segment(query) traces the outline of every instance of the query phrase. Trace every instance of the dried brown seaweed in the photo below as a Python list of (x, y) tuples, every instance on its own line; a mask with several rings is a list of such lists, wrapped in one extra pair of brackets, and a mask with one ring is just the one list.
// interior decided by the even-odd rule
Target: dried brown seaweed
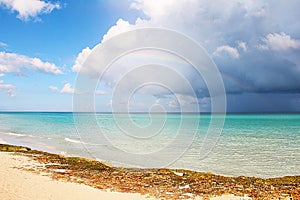
[(207, 199), (213, 196), (217, 196), (225, 194), (234, 194), (238, 196), (248, 196), (254, 199), (300, 199), (300, 176), (291, 176), (265, 179), (252, 177), (228, 177), (206, 173), (180, 169), (176, 170), (170, 169), (147, 169), (129, 168), (113, 167), (97, 161), (78, 157), (67, 157), (40, 151), (32, 150), (26, 147), (7, 145), (0, 145), (0, 151), (19, 152), (23, 155), (31, 157), (44, 165), (36, 171), (49, 174), (55, 179), (86, 184), (96, 188), (112, 191), (139, 193), (156, 197), (160, 199), (190, 199), (196, 196), (201, 196)]

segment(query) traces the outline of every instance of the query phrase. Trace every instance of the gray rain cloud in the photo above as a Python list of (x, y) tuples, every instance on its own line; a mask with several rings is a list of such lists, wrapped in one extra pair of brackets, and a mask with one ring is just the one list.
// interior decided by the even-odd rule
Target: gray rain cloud
[[(226, 90), (228, 111), (237, 112), (259, 112), (300, 111), (300, 24), (298, 20), (300, 16), (299, 8), (300, 2), (296, 0), (285, 1), (281, 0), (267, 1), (241, 0), (224, 1), (197, 0), (167, 1), (138, 0), (132, 2), (131, 9), (143, 13), (134, 23), (130, 23), (124, 19), (119, 19), (115, 25), (111, 27), (103, 38), (104, 41), (119, 33), (137, 28), (150, 27), (164, 27), (180, 32), (196, 40), (208, 53), (216, 64), (222, 75)], [(203, 80), (193, 80), (193, 86), (199, 99), (205, 98), (209, 95), (203, 84)], [(190, 75), (191, 81), (193, 78), (193, 71), (185, 71), (185, 75)], [(180, 89), (179, 93), (184, 95), (184, 91)]]

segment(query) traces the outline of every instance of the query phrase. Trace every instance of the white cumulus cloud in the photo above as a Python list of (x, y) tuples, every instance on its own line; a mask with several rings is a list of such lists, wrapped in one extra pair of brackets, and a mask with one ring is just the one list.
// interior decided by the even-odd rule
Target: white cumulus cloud
[[(79, 92), (74, 88), (73, 88), (71, 84), (67, 82), (66, 81), (64, 85), (61, 90), (56, 86), (50, 85), (49, 88), (50, 89), (53, 91), (60, 92), (58, 93), (65, 94), (74, 94)], [(102, 90), (95, 90), (94, 94), (97, 95), (105, 95), (110, 94), (106, 91)], [(80, 92), (84, 93), (83, 91)]]
[(78, 54), (76, 58), (75, 63), (72, 67), (72, 70), (76, 72), (78, 72), (83, 64), (84, 64), (85, 61), (90, 54), (92, 50), (88, 47), (85, 48)]
[(0, 0), (0, 5), (12, 11), (16, 11), (18, 13), (17, 18), (18, 18), (24, 21), (28, 21), (31, 19), (38, 19), (37, 16), (41, 14), (46, 14), (50, 13), (55, 9), (60, 9), (61, 7), (59, 3), (54, 3), (54, 4), (50, 2), (39, 0)]
[(299, 49), (300, 47), (300, 40), (298, 40), (291, 38), (291, 36), (283, 32), (279, 33), (271, 33), (269, 34), (261, 40), (265, 43), (264, 44), (260, 44), (259, 47), (260, 49), (267, 50), (269, 49), (278, 51), (292, 49)]
[(58, 91), (58, 87), (54, 86), (50, 85), (52, 86), (49, 86), (49, 90), (50, 89), (54, 91)]
[(17, 72), (21, 72), (23, 68), (31, 70), (41, 71), (41, 72), (53, 74), (62, 74), (62, 71), (55, 64), (48, 62), (44, 62), (38, 58), (33, 58), (23, 55), (13, 53), (1, 52), (0, 53), (0, 73)]
[(239, 58), (239, 53), (237, 49), (233, 47), (227, 45), (223, 45), (218, 47), (217, 48), (213, 54), (213, 56), (219, 56), (223, 53), (225, 52), (226, 53), (233, 58)]
[(135, 29), (133, 28), (137, 28), (137, 26), (135, 25), (131, 25), (129, 22), (122, 19), (118, 19), (118, 20), (115, 25), (111, 27), (108, 31), (103, 37), (102, 42), (103, 42), (111, 38), (112, 37), (117, 35), (123, 32), (129, 31)]
[(13, 97), (16, 95), (16, 87), (13, 85), (9, 84), (5, 84), (3, 80), (0, 80), (0, 91), (5, 91), (8, 96)]
[(70, 83), (66, 82), (62, 88), (63, 89), (60, 89), (56, 86), (50, 85), (49, 88), (50, 89), (54, 91), (58, 92), (62, 94), (75, 94), (75, 89), (73, 88), (72, 87)]
[(75, 93), (75, 89), (73, 88), (72, 87), (70, 83), (65, 83), (65, 84), (61, 90), (60, 89), (60, 93), (65, 94), (74, 94)]

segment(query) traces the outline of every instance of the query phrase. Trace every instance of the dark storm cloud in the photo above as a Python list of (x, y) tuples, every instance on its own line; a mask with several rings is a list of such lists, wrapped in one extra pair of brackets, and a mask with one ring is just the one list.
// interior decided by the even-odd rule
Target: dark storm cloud
[[(222, 75), (228, 97), (228, 110), (263, 110), (264, 106), (269, 110), (297, 110), (300, 106), (299, 94), (300, 90), (300, 25), (299, 21), (300, 17), (300, 1), (296, 0), (285, 1), (281, 0), (270, 1), (266, 0), (257, 1), (253, 0), (233, 0), (229, 1), (223, 0), (218, 1), (202, 0), (162, 1), (142, 0), (133, 2), (131, 8), (142, 12), (145, 16), (132, 23), (120, 18), (114, 27), (113, 25), (104, 37), (105, 40), (119, 33), (137, 28), (150, 27), (160, 27), (172, 29), (190, 37), (198, 42), (214, 60)], [(203, 78), (196, 77), (193, 69), (181, 71), (183, 75), (189, 78), (198, 99), (204, 99), (210, 96)], [(185, 96), (191, 95), (176, 81), (172, 87), (176, 93)], [(255, 96), (265, 96), (270, 102), (265, 104)], [(158, 98), (162, 98), (166, 95), (160, 91), (153, 95)], [(149, 75), (141, 73), (137, 78)]]
[(227, 93), (296, 93), (300, 93), (300, 67), (295, 63), (283, 56), (278, 52), (269, 52), (261, 51), (257, 52), (249, 53), (243, 56), (238, 60), (232, 60), (216, 59), (217, 65), (222, 73), (226, 88)]

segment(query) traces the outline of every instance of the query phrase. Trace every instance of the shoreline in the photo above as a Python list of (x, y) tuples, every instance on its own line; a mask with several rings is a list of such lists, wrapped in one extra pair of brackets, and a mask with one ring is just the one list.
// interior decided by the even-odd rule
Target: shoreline
[[(300, 130), (298, 123), (300, 116), (281, 115), (268, 117), (261, 115), (253, 117), (248, 115), (237, 117), (227, 116), (226, 125), (214, 146), (209, 152), (209, 156), (202, 156), (203, 143), (206, 139), (208, 127), (211, 119), (207, 117), (201, 118), (201, 125), (196, 129), (191, 129), (182, 131), (190, 141), (191, 146), (185, 148), (186, 140), (177, 140), (176, 130), (182, 116), (177, 115), (170, 117), (169, 124), (162, 132), (163, 136), (154, 137), (148, 141), (137, 141), (122, 134), (122, 130), (116, 126), (112, 115), (104, 115), (96, 118), (97, 122), (92, 125), (84, 127), (85, 125), (75, 122), (72, 115), (39, 113), (31, 114), (8, 114), (1, 116), (4, 120), (0, 129), (7, 133), (0, 136), (10, 144), (26, 146), (43, 151), (70, 156), (80, 156), (109, 163), (114, 166), (141, 167), (164, 167), (176, 169), (181, 168), (201, 172), (211, 172), (218, 175), (229, 176), (250, 176), (265, 178), (300, 175), (299, 166)], [(151, 162), (134, 160), (143, 152), (152, 158), (157, 155), (158, 160)], [(142, 117), (132, 116), (139, 123), (147, 123), (148, 117)], [(80, 115), (80, 120), (91, 120), (92, 115)], [(165, 158), (159, 154), (151, 156), (150, 152), (158, 152), (163, 149)], [(199, 117), (187, 117), (188, 123), (193, 122)], [(282, 129), (281, 125), (275, 122), (283, 122), (288, 129)], [(143, 134), (152, 134), (149, 128)], [(122, 150), (131, 154), (122, 154)], [(161, 116), (153, 119), (160, 120)], [(102, 140), (99, 136), (107, 138)], [(76, 127), (82, 130), (76, 131)], [(166, 162), (167, 158), (172, 162)], [(176, 151), (182, 152), (177, 155)], [(82, 129), (77, 126), (82, 125)], [(180, 146), (179, 150), (176, 142)], [(118, 139), (123, 136), (121, 140)]]
[[(8, 144), (16, 146), (25, 146), (34, 149), (38, 150), (55, 154), (60, 154), (64, 155), (63, 152), (60, 151), (53, 146), (51, 146), (41, 141), (40, 141), (32, 136), (28, 136), (28, 135), (11, 132), (4, 130), (1, 129), (0, 132), (0, 144)], [(25, 137), (25, 141), (24, 139)]]
[[(104, 191), (116, 192), (147, 195), (153, 198), (166, 199), (191, 199), (195, 198), (212, 199), (241, 199), (245, 200), (252, 199), (260, 199), (264, 198), (269, 199), (300, 199), (300, 176), (292, 176), (266, 179), (251, 177), (228, 177), (216, 175), (209, 173), (203, 173), (180, 169), (146, 169), (130, 168), (114, 167), (98, 161), (77, 157), (67, 157), (60, 155), (34, 150), (26, 147), (0, 144), (0, 151), (12, 152), (10, 159), (14, 160), (14, 156), (21, 156), (40, 164), (26, 168), (20, 166), (18, 170), (26, 170), (33, 174), (46, 175), (56, 181), (62, 181), (85, 185)], [(220, 197), (223, 195), (236, 195), (234, 196), (226, 196)], [(140, 196), (142, 199), (146, 196)]]

